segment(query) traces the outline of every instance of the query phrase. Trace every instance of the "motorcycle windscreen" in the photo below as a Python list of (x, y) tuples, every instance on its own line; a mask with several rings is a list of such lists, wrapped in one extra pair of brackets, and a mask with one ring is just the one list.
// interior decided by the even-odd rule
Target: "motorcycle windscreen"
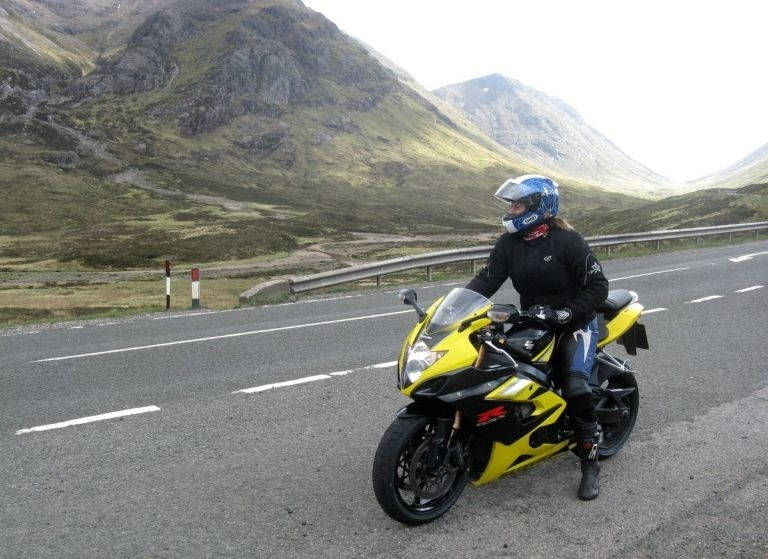
[(491, 304), (490, 300), (480, 294), (465, 288), (454, 288), (443, 300), (425, 329), (426, 335), (432, 335), (457, 328), (461, 321), (472, 316), (487, 306)]

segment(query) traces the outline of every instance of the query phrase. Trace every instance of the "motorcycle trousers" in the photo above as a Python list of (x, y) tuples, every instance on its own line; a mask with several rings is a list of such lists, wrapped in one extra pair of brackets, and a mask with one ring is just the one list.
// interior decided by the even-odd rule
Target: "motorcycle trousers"
[(597, 443), (598, 434), (597, 419), (588, 380), (594, 363), (598, 338), (598, 330), (597, 319), (593, 320), (583, 328), (572, 332), (566, 332), (560, 335), (557, 350), (558, 356), (557, 360), (561, 371), (561, 387), (563, 395), (568, 404), (568, 410), (576, 440), (582, 443)]

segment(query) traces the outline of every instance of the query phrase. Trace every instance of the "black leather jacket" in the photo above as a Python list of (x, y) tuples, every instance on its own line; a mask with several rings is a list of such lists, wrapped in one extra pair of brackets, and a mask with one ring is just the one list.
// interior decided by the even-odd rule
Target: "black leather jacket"
[(526, 309), (533, 305), (548, 305), (555, 309), (565, 307), (569, 308), (573, 314), (570, 328), (582, 328), (594, 318), (596, 309), (607, 297), (608, 281), (603, 274), (602, 268), (592, 251), (579, 233), (553, 226), (547, 235), (530, 241), (524, 240), (520, 233), (500, 235), (490, 255), (489, 262), (465, 287), (490, 298), (509, 277), (520, 296), (521, 308)]

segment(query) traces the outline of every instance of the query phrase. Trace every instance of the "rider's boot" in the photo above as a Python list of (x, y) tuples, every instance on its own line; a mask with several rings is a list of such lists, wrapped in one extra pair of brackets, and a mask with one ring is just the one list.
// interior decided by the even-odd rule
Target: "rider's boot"
[(599, 477), (601, 467), (598, 458), (598, 443), (596, 439), (577, 441), (577, 447), (578, 453), (581, 459), (581, 468), (582, 476), (578, 492), (578, 498), (582, 500), (591, 500), (595, 498), (599, 495), (600, 478)]
[(598, 461), (598, 443), (600, 439), (600, 435), (595, 408), (590, 390), (585, 379), (575, 375), (571, 375), (565, 381), (564, 390), (567, 400), (571, 423), (577, 444), (576, 451), (581, 460), (582, 477), (578, 493), (579, 500), (591, 500), (599, 495), (599, 481), (600, 465)]

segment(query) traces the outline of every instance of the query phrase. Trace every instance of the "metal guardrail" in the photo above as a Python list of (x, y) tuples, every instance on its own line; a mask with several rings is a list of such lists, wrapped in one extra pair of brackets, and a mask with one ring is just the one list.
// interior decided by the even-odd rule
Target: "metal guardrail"
[[(385, 275), (417, 268), (427, 268), (427, 281), (431, 280), (431, 270), (433, 266), (451, 263), (468, 261), (472, 262), (472, 274), (475, 270), (475, 261), (488, 258), (492, 246), (481, 246), (435, 252), (391, 259), (384, 261), (344, 268), (297, 278), (275, 280), (259, 284), (240, 295), (240, 303), (248, 303), (259, 297), (267, 297), (288, 294), (295, 294), (355, 281), (376, 277), (377, 285), (381, 285), (381, 277)], [(591, 247), (608, 247), (626, 244), (656, 241), (658, 249), (662, 240), (690, 238), (750, 231), (754, 231), (756, 239), (759, 231), (768, 228), (768, 221), (749, 223), (671, 230), (667, 230), (587, 237), (585, 239)]]

